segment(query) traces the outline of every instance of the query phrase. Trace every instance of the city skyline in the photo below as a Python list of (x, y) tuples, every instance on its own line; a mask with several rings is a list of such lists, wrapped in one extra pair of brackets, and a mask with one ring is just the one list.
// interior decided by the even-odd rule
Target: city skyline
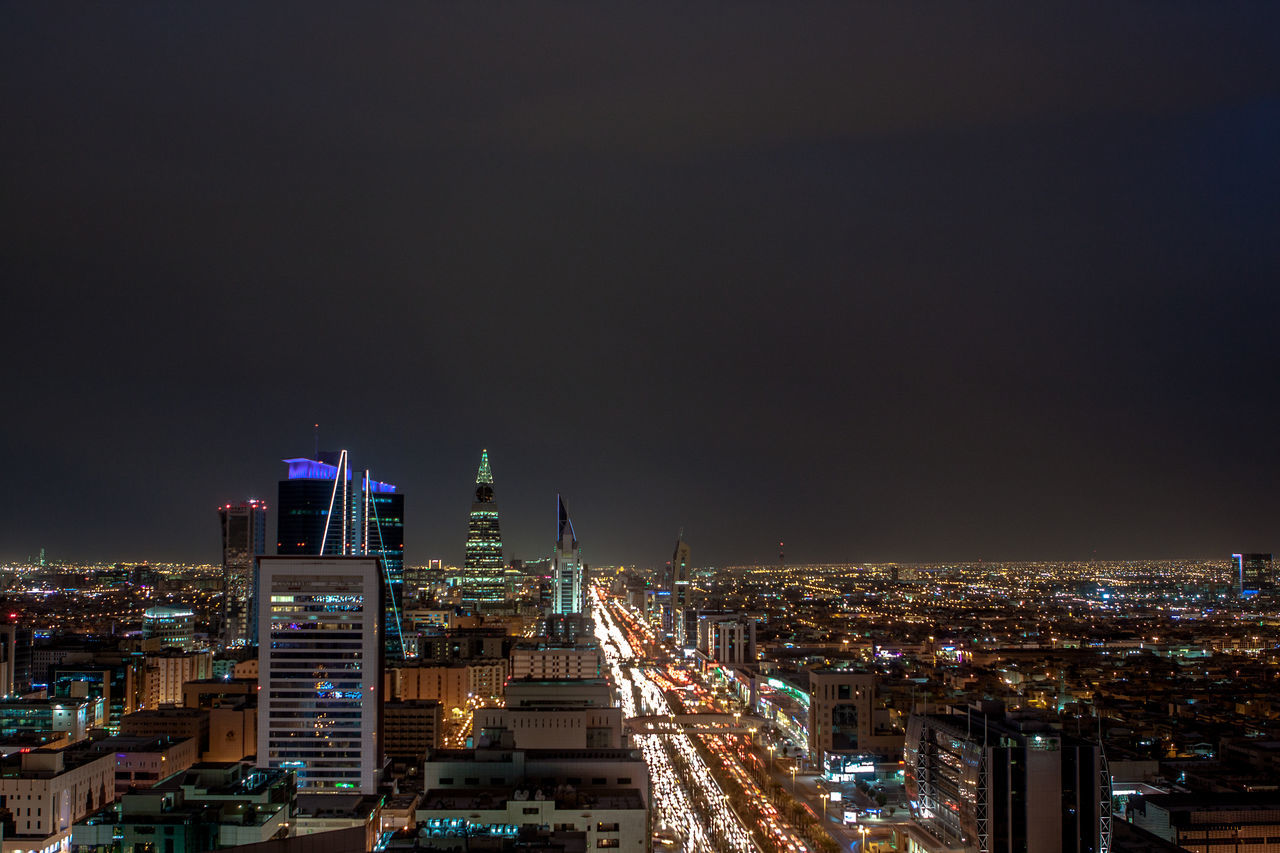
[(320, 440), (390, 472), (409, 500), (405, 558), (460, 560), (474, 451), (487, 446), (500, 462), (508, 555), (545, 555), (548, 495), (564, 494), (601, 563), (661, 565), (679, 528), (707, 564), (769, 562), (780, 539), (794, 561), (1213, 556), (1276, 549), (1280, 502), (1265, 473), (1280, 464), (1272, 339), (1278, 318), (1280, 65), (1273, 60), (1280, 9), (1270, 5), (1035, 4), (994, 13), (910, 3), (682, 10), (677, 27), (661, 9), (413, 9), (324, 16), (263, 7), (234, 20), (217, 9), (164, 8), (137, 15), (12, 5), (2, 15), (0, 62), (15, 118), (0, 147), (7, 407), (0, 431), (11, 486), (0, 493), (0, 560), (27, 557), (217, 560), (209, 508), (252, 497), (271, 501), (279, 462)]

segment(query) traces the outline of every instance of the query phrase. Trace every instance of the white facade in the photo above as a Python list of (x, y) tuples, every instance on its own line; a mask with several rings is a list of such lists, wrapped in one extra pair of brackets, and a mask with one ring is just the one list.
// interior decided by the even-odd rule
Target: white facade
[(4, 838), (0, 849), (5, 853), (22, 853), (64, 850), (69, 848), (72, 823), (114, 799), (116, 759), (114, 752), (89, 758), (84, 755), (71, 756), (68, 749), (44, 749), (4, 759), (4, 771), (0, 776), (0, 796), (13, 816), (15, 834)]
[(144, 708), (157, 708), (162, 704), (183, 704), (183, 687), (186, 682), (209, 678), (212, 674), (213, 655), (211, 650), (178, 654), (151, 654), (146, 656), (144, 674)]
[(259, 655), (260, 682), (257, 757), (258, 766), (297, 770), (299, 790), (375, 794), (382, 760), (378, 688), (382, 680), (382, 645), (380, 631), (384, 597), (379, 560), (366, 557), (275, 557), (260, 558)]
[(518, 679), (560, 680), (565, 679), (596, 679), (602, 676), (602, 666), (599, 648), (593, 644), (567, 644), (530, 643), (517, 645), (511, 652), (511, 678)]
[(622, 746), (623, 717), (621, 708), (605, 707), (567, 707), (539, 708), (481, 708), (473, 712), (472, 730), (481, 746), (489, 745), (520, 749), (575, 749), (618, 748)]
[(727, 616), (709, 615), (699, 617), (698, 626), (697, 649), (710, 660), (729, 665), (746, 665), (756, 661), (756, 622), (748, 617), (733, 615)]

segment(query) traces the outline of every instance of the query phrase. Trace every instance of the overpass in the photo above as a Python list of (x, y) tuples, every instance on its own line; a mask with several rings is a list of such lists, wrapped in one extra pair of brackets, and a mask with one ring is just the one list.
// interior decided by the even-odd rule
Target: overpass
[(626, 720), (625, 725), (632, 734), (647, 734), (668, 735), (681, 733), (692, 734), (752, 734), (767, 727), (767, 721), (759, 716), (709, 712), (686, 714), (638, 716)]

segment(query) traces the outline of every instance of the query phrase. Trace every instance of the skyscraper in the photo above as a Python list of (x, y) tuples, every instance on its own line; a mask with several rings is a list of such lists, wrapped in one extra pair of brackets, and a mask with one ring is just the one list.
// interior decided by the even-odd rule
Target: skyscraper
[(379, 559), (372, 557), (277, 556), (260, 559), (259, 650), (260, 691), (257, 754), (258, 767), (296, 769), (299, 791), (376, 793), (383, 762), (378, 688), (383, 678), (381, 625), (385, 584)]
[(486, 449), (482, 453), (476, 480), (475, 498), (470, 514), (461, 587), (461, 599), (464, 604), (481, 608), (499, 605), (505, 601), (506, 596), (501, 534), (497, 504), (494, 497), (493, 478)]
[(227, 504), (218, 509), (222, 538), (223, 578), (222, 639), (225, 648), (256, 643), (255, 597), (257, 557), (265, 553), (265, 537), (267, 505), (261, 501), (251, 499), (239, 504)]
[(367, 469), (356, 479), (346, 450), (320, 452), (318, 460), (298, 458), (284, 460), (289, 467), (286, 479), (279, 482), (277, 513), (277, 553), (281, 555), (323, 556), (367, 555), (381, 558), (387, 587), (384, 635), (388, 655), (395, 659), (404, 656), (400, 620), (402, 605), (404, 542), (403, 536), (404, 498), (395, 485), (372, 479)]
[(1272, 593), (1276, 587), (1273, 571), (1272, 553), (1242, 553), (1232, 555), (1232, 583), (1235, 593), (1241, 597)]
[(558, 495), (558, 534), (552, 560), (551, 593), (553, 615), (566, 615), (583, 612), (584, 594), (580, 545), (562, 499)]
[(671, 561), (669, 580), (669, 603), (671, 623), (668, 627), (675, 639), (677, 646), (683, 646), (694, 637), (687, 636), (686, 613), (689, 603), (689, 564), (691, 553), (690, 547), (682, 538), (678, 537)]

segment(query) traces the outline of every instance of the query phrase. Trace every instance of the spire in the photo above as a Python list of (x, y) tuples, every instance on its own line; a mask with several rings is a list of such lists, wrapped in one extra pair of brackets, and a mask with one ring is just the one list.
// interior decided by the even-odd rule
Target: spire
[(557, 494), (558, 508), (558, 530), (557, 541), (561, 543), (564, 539), (567, 525), (569, 534), (574, 546), (577, 546), (576, 534), (574, 530), (561, 496)]
[(482, 455), (476, 479), (476, 484), (493, 484), (493, 478), (486, 449), (482, 449)]

